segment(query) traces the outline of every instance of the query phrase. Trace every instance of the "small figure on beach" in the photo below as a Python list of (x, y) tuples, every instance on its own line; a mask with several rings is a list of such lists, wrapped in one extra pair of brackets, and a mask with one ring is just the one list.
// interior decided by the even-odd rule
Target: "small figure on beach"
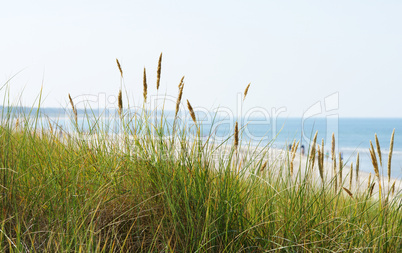
[(341, 159), (343, 162), (343, 152), (340, 152)]
[(303, 157), (305, 153), (305, 149), (304, 145), (301, 145), (301, 154)]
[(330, 159), (329, 158), (329, 151), (327, 150), (325, 154), (326, 160)]
[(292, 145), (290, 143), (288, 147), (289, 149), (290, 152), (292, 148)]

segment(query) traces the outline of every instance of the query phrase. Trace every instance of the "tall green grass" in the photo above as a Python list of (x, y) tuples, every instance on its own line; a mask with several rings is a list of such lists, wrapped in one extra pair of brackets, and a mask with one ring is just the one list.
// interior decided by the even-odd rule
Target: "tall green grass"
[[(75, 129), (60, 136), (56, 124), (44, 128), (47, 119), (38, 113), (23, 115), (13, 106), (3, 110), (0, 129), (0, 251), (5, 252), (262, 252), (402, 252), (402, 218), (400, 198), (379, 198), (370, 194), (370, 189), (348, 195), (344, 191), (334, 190), (334, 179), (321, 182), (319, 178), (309, 176), (316, 168), (310, 162), (295, 175), (291, 175), (290, 169), (291, 159), (279, 160), (273, 163), (265, 163), (270, 150), (270, 144), (255, 151), (240, 142), (235, 147), (231, 141), (216, 143), (200, 138), (202, 125), (197, 123), (187, 127), (172, 126), (163, 115), (154, 120), (154, 112), (145, 106), (139, 114), (123, 109), (115, 119), (119, 124), (120, 135), (111, 135), (107, 130), (107, 122), (89, 111), (85, 116), (92, 134), (86, 135), (74, 117), (74, 109), (71, 116)], [(240, 158), (240, 150), (245, 147), (249, 151), (246, 159)], [(222, 150), (228, 151), (225, 157), (220, 156)]]

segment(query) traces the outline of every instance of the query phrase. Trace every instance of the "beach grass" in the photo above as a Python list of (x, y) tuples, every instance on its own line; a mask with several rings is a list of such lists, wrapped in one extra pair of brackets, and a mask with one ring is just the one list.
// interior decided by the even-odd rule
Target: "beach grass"
[[(52, 122), (39, 112), (25, 114), (18, 111), (18, 107), (3, 107), (0, 130), (0, 252), (249, 252), (402, 252), (402, 218), (400, 192), (381, 191), (372, 193), (374, 181), (369, 181), (367, 189), (358, 191), (346, 186), (339, 174), (343, 168), (342, 162), (331, 170), (338, 173), (329, 180), (324, 177), (322, 144), (311, 143), (306, 166), (293, 170), (295, 156), (301, 156), (295, 141), (286, 159), (269, 162), (266, 158), (274, 142), (255, 150), (241, 141), (242, 125), (237, 122), (232, 137), (220, 144), (200, 137), (202, 124), (198, 121), (191, 105), (187, 102), (191, 122), (185, 127), (179, 127), (180, 120), (176, 109), (173, 127), (163, 114), (156, 114), (143, 102), (143, 110), (134, 113), (124, 108), (121, 92), (117, 87), (119, 106), (116, 117), (107, 122), (89, 111), (84, 117), (89, 130), (83, 132), (73, 100), (69, 95), (72, 130), (60, 134), (57, 122)], [(381, 182), (375, 150), (372, 146), (371, 153), (376, 173), (377, 184)], [(119, 133), (112, 133), (106, 129), (113, 123), (118, 124)], [(180, 83), (178, 104), (180, 103), (184, 84), (182, 79)], [(144, 101), (148, 90), (144, 68)], [(160, 70), (159, 61), (157, 86), (159, 90)], [(336, 158), (333, 150), (333, 164), (336, 165)], [(248, 155), (242, 157), (242, 147)], [(319, 173), (320, 177), (314, 177), (312, 173)], [(123, 73), (117, 60), (122, 79)]]

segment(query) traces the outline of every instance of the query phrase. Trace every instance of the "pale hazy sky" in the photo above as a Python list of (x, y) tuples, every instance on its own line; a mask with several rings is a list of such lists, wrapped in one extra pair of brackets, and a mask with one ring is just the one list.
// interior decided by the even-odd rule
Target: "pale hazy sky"
[(1, 1), (0, 9), (0, 84), (23, 69), (11, 82), (11, 94), (14, 99), (24, 89), (21, 99), (25, 105), (32, 105), (43, 81), (45, 98), (44, 105), (49, 107), (64, 106), (69, 92), (74, 98), (84, 94), (96, 94), (116, 95), (120, 85), (119, 73), (116, 67), (115, 58), (119, 59), (123, 68), (127, 90), (136, 101), (140, 101), (142, 96), (142, 70), (146, 66), (150, 89), (148, 94), (155, 94), (155, 79), (158, 56), (163, 51), (161, 93), (176, 96), (179, 80), (185, 75), (184, 98), (190, 100), (193, 105), (209, 108), (220, 106), (236, 108), (237, 93), (242, 92), (248, 83), (252, 83), (244, 105), (247, 109), (258, 105), (267, 109), (284, 107), (288, 110), (282, 115), (300, 117), (310, 106), (339, 91), (339, 110), (335, 111), (342, 117), (402, 117), (402, 1), (334, 1), (168, 1), (39, 1)]

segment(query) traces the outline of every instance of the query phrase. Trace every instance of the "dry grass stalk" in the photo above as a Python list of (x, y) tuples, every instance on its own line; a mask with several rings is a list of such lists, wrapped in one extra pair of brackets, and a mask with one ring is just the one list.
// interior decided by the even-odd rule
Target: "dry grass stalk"
[(379, 171), (378, 163), (376, 157), (374, 148), (371, 141), (370, 142), (370, 147), (371, 145), (370, 152), (371, 158), (374, 169), (374, 171), (378, 180), (379, 185), (379, 189), (380, 201), (381, 199), (382, 189), (381, 185), (381, 181)]
[(143, 79), (143, 91), (144, 103), (146, 103), (147, 99), (147, 84), (146, 73), (146, 69), (144, 66)]
[(311, 168), (315, 167), (314, 166), (315, 161), (316, 145), (316, 141), (318, 133), (318, 130), (315, 134), (315, 136), (314, 136), (312, 145), (311, 150), (310, 157), (310, 161), (312, 165)]
[(350, 176), (349, 181), (349, 189), (352, 190), (353, 176), (353, 162), (351, 162), (350, 169), (350, 173), (349, 178)]
[(123, 107), (122, 96), (122, 92), (123, 91), (119, 90), (118, 97), (118, 112), (120, 117), (122, 117)]
[(371, 197), (375, 186), (375, 182), (373, 182), (370, 189), (370, 197)]
[(323, 170), (321, 160), (322, 153), (320, 147), (317, 152), (318, 152), (318, 167), (321, 180), (323, 180)]
[(343, 162), (341, 152), (339, 152), (339, 184), (341, 188), (343, 185), (342, 180), (343, 182), (343, 174), (342, 176), (343, 168)]
[(333, 165), (333, 174), (334, 186), (336, 192), (337, 190), (337, 177), (336, 164), (335, 147), (335, 136), (333, 132), (332, 136), (331, 149), (331, 153)]
[(379, 180), (380, 180), (379, 169), (377, 159), (376, 157), (374, 148), (371, 141), (370, 142), (370, 154), (372, 162), (374, 169), (375, 174), (378, 179)]
[(318, 164), (320, 176), (322, 181), (324, 181), (324, 175), (323, 177), (324, 171), (323, 172), (324, 168), (324, 162), (323, 164), (324, 158), (324, 141), (322, 138), (321, 149), (319, 147), (318, 152)]
[(176, 119), (179, 109), (179, 108), (181, 101), (183, 92), (184, 84), (184, 76), (183, 76), (180, 82), (178, 88), (179, 86), (179, 92), (176, 104), (175, 117)]
[(369, 189), (371, 184), (371, 173), (370, 171), (369, 175), (367, 188)]
[(251, 84), (252, 83), (249, 83), (246, 88), (244, 92), (244, 94), (243, 101), (244, 101), (248, 93), (249, 88)]
[(49, 127), (50, 129), (50, 133), (53, 134), (53, 127), (49, 117), (47, 118), (48, 120)]
[(16, 121), (15, 125), (15, 129), (18, 129), (19, 125), (19, 118), (17, 118)]
[(333, 168), (334, 175), (333, 177), (334, 183), (335, 193), (337, 190), (338, 185), (338, 181), (337, 177), (338, 179), (337, 171), (336, 156), (333, 160)]
[(268, 162), (269, 161), (265, 161), (262, 165), (260, 171), (264, 171), (267, 166)]
[(237, 120), (235, 124), (234, 137), (234, 145), (236, 149), (239, 143), (239, 132), (238, 127), (238, 123)]
[(378, 134), (375, 134), (375, 138), (377, 151), (379, 159), (380, 165), (382, 168), (382, 157), (381, 150), (379, 142), (377, 135)]
[(389, 151), (388, 160), (387, 169), (388, 179), (388, 183), (390, 182), (391, 176), (391, 163), (393, 150), (394, 140), (395, 129), (394, 128), (391, 136), (391, 138)]
[(392, 194), (392, 197), (394, 195), (395, 191), (395, 186), (396, 180), (395, 180), (391, 187), (391, 190), (390, 190)]
[(360, 161), (359, 157), (359, 153), (357, 153), (356, 164), (356, 182), (358, 185), (359, 175), (359, 159)]
[(335, 157), (335, 136), (333, 132), (332, 136), (331, 148), (331, 152), (332, 158), (334, 161)]
[(77, 111), (75, 107), (72, 99), (69, 93), (68, 95), (69, 99), (74, 115), (75, 123), (77, 124), (78, 122), (78, 118)]
[(163, 53), (161, 53), (159, 58), (157, 72), (157, 81), (156, 85), (158, 91), (159, 89), (160, 84), (161, 70), (162, 54)]
[(296, 154), (298, 148), (299, 142), (295, 143), (295, 141), (294, 141), (291, 151), (291, 156), (290, 171), (291, 175), (293, 175), (293, 167), (294, 161)]
[(117, 58), (116, 57), (116, 62), (121, 75), (122, 78), (123, 76), (123, 72), (120, 64)]
[(196, 117), (193, 109), (189, 101), (187, 99), (187, 106), (190, 113), (190, 115), (195, 124), (197, 124), (196, 119)]
[(324, 180), (324, 139), (322, 139), (321, 146), (321, 151), (319, 153), (319, 168), (320, 176), (323, 182)]
[(344, 187), (342, 187), (345, 192), (352, 198), (353, 198), (353, 193), (352, 195), (351, 191)]

